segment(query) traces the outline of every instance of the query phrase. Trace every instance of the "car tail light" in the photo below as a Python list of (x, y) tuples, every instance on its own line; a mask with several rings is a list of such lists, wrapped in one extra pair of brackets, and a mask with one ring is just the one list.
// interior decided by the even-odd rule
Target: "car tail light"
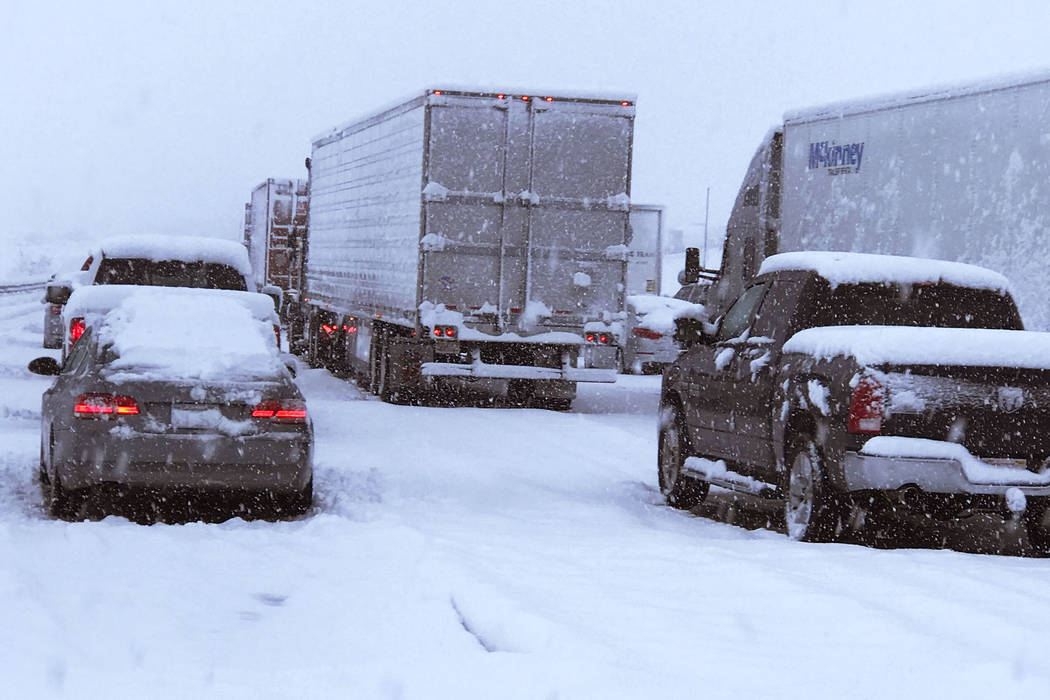
[(639, 327), (632, 328), (633, 335), (646, 339), (655, 340), (662, 338), (664, 334), (650, 329)]
[(600, 333), (599, 336), (599, 342), (603, 344), (609, 344), (611, 341), (611, 335), (607, 333)]
[(79, 395), (74, 403), (73, 412), (77, 418), (90, 419), (107, 418), (114, 415), (139, 415), (139, 409), (136, 402), (132, 397), (124, 396), (117, 396), (101, 393), (88, 393)]
[(458, 328), (455, 326), (446, 326), (442, 325), (440, 326), (435, 326), (433, 330), (433, 334), (435, 338), (453, 340), (457, 339), (458, 333)]
[(594, 333), (588, 332), (585, 337), (587, 342), (597, 342), (597, 335)]
[(93, 255), (90, 255), (85, 261), (81, 267), (81, 271), (88, 271), (93, 263)]
[(259, 418), (268, 419), (275, 423), (290, 424), (302, 424), (306, 423), (307, 413), (305, 402), (300, 399), (283, 399), (279, 400), (265, 400), (256, 405), (251, 414), (253, 418)]
[(273, 328), (275, 334), (277, 346), (278, 350), (281, 350), (281, 340), (280, 329), (279, 325), (275, 324), (274, 323)]
[(332, 335), (339, 327), (338, 325), (322, 324), (321, 328), (324, 333), (328, 335)]
[(83, 335), (86, 329), (84, 318), (80, 317), (71, 319), (69, 328), (70, 340), (70, 345), (75, 344)]
[(881, 432), (885, 391), (882, 385), (875, 379), (871, 377), (862, 377), (854, 388), (851, 396), (847, 424), (847, 428), (850, 433), (863, 434), (877, 434)]

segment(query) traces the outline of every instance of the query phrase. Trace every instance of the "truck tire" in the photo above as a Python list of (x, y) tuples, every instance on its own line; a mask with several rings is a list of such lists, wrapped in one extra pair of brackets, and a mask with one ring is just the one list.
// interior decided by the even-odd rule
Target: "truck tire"
[(791, 440), (787, 454), (788, 468), (785, 487), (784, 512), (787, 534), (793, 540), (806, 542), (829, 542), (835, 539), (840, 528), (842, 511), (840, 501), (827, 480), (822, 451), (810, 435), (798, 435)]
[(684, 417), (677, 407), (670, 407), (668, 415), (664, 416), (666, 423), (661, 427), (658, 442), (658, 477), (660, 490), (667, 504), (676, 509), (690, 510), (700, 504), (706, 498), (709, 488), (709, 483), (682, 474), (682, 467), (686, 458), (690, 454), (684, 428)]

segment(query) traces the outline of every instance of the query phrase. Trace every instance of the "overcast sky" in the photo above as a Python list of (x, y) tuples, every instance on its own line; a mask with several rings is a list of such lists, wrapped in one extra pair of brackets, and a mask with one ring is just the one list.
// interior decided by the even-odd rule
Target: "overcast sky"
[(704, 190), (710, 185), (712, 236), (723, 227), (745, 167), (765, 132), (788, 110), (838, 100), (1050, 68), (1050, 7), (1044, 2), (659, 2), (350, 2), (0, 2), (0, 238), (60, 237), (84, 243), (111, 234), (153, 232), (239, 237), (244, 203), (254, 185), (268, 177), (302, 177), (312, 136), (348, 119), (440, 83), (637, 92), (633, 200), (668, 205), (670, 225), (696, 235), (704, 220)]

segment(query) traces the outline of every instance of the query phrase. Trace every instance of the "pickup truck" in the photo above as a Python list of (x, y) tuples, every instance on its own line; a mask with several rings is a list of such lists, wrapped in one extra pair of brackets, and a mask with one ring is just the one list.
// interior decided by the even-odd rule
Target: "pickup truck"
[(676, 320), (676, 338), (686, 349), (663, 374), (658, 453), (659, 485), (668, 505), (689, 510), (705, 499), (710, 485), (782, 501), (788, 536), (801, 541), (831, 541), (844, 532), (917, 516), (950, 524), (974, 513), (997, 513), (1023, 522), (1032, 547), (1050, 549), (1050, 529), (1044, 521), (1050, 497), (1050, 333), (1025, 332), (1007, 280), (998, 273), (968, 264), (892, 256), (829, 252), (799, 252), (770, 256), (758, 274), (716, 323), (686, 317)]

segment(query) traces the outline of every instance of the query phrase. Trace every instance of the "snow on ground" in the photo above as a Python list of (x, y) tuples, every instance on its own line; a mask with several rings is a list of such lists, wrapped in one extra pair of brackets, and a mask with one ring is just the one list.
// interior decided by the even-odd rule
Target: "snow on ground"
[(562, 414), (530, 409), (405, 407), (383, 404), (321, 370), (302, 370), (298, 376), (316, 425), (316, 509), (302, 520), (140, 525), (112, 516), (99, 522), (65, 523), (44, 517), (34, 477), (38, 453), (39, 396), (49, 382), (23, 370), (28, 360), (41, 354), (41, 308), (32, 294), (14, 306), (0, 306), (0, 393), (0, 676), (10, 697), (436, 698), (961, 697), (1044, 693), (1050, 676), (1043, 649), (1050, 618), (1049, 560), (931, 550), (874, 550), (851, 545), (801, 545), (772, 530), (749, 530), (710, 518), (717, 509), (684, 514), (661, 505), (655, 474), (657, 377), (624, 377), (615, 385), (583, 387), (572, 412)]

